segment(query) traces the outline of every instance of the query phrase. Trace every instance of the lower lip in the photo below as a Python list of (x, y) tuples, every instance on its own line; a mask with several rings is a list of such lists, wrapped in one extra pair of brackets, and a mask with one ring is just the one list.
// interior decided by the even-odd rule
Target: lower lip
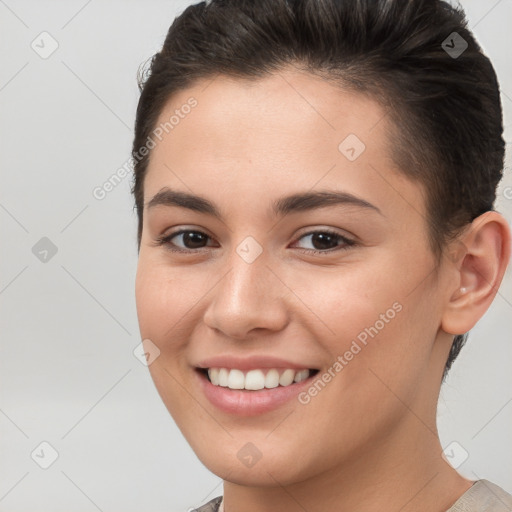
[(227, 413), (243, 416), (253, 416), (274, 410), (294, 398), (302, 391), (309, 386), (316, 377), (317, 373), (313, 374), (303, 381), (286, 386), (278, 386), (275, 388), (269, 388), (256, 391), (244, 390), (233, 390), (229, 388), (215, 385), (210, 382), (205, 374), (198, 370), (195, 370), (201, 387), (208, 400), (215, 406), (221, 410)]

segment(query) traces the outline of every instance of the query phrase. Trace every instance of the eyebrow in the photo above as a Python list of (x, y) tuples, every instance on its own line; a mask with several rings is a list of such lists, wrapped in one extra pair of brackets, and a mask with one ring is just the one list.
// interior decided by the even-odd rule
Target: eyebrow
[[(279, 198), (271, 204), (271, 210), (274, 216), (284, 216), (291, 213), (298, 212), (309, 211), (336, 205), (347, 205), (375, 211), (381, 215), (383, 215), (379, 208), (365, 200), (347, 192), (327, 190), (311, 192), (297, 193)], [(148, 210), (157, 206), (176, 206), (212, 216), (224, 222), (223, 216), (215, 204), (206, 198), (186, 192), (178, 191), (165, 187), (157, 192), (151, 200), (146, 203), (146, 207)]]

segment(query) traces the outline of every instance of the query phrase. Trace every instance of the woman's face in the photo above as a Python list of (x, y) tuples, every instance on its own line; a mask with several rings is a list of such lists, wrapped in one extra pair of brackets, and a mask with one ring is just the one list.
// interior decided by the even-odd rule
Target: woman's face
[[(362, 95), (342, 91), (310, 75), (288, 70), (254, 82), (219, 77), (199, 83), (173, 96), (160, 117), (144, 187), (144, 219), (136, 283), (136, 301), (141, 334), (150, 357), (150, 372), (164, 403), (199, 458), (213, 472), (237, 483), (271, 485), (299, 482), (369, 454), (380, 450), (400, 431), (427, 430), (434, 413), (436, 395), (451, 338), (439, 328), (448, 287), (443, 262), (437, 275), (428, 242), (424, 196), (420, 185), (405, 179), (394, 167), (386, 137), (389, 125), (383, 108)], [(257, 388), (267, 377), (267, 390), (234, 390), (210, 383), (199, 367), (237, 369), (227, 376), (233, 386), (239, 386), (237, 378), (253, 369), (249, 380)], [(288, 386), (278, 385), (273, 367), (285, 385), (293, 370), (316, 369), (318, 373)], [(191, 197), (172, 195), (171, 190)]]

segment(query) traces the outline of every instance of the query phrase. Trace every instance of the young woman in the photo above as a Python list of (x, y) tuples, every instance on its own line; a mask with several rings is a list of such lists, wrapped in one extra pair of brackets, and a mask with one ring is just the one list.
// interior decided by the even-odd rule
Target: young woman
[(204, 466), (224, 480), (224, 493), (198, 510), (232, 512), (369, 511), (512, 511), (512, 496), (490, 481), (464, 479), (452, 466), (440, 443), (436, 425), (436, 405), (442, 381), (470, 331), (493, 302), (509, 260), (511, 236), (506, 220), (492, 208), (502, 173), (505, 147), (499, 91), (494, 69), (469, 31), (462, 11), (436, 0), (215, 0), (190, 6), (173, 22), (161, 51), (153, 57), (148, 75), (142, 80), (133, 147), (135, 167), (133, 189), (138, 215), (139, 262), (135, 287), (138, 318), (154, 382), (168, 410)]

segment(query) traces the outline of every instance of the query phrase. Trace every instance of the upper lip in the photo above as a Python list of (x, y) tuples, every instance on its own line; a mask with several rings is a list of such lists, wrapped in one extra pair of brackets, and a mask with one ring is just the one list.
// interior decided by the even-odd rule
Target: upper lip
[(263, 368), (275, 368), (294, 369), (298, 370), (303, 369), (316, 369), (308, 364), (297, 363), (276, 357), (265, 355), (256, 355), (244, 358), (235, 356), (225, 355), (219, 355), (201, 361), (196, 366), (203, 369), (208, 368), (216, 368), (239, 369), (245, 371)]

